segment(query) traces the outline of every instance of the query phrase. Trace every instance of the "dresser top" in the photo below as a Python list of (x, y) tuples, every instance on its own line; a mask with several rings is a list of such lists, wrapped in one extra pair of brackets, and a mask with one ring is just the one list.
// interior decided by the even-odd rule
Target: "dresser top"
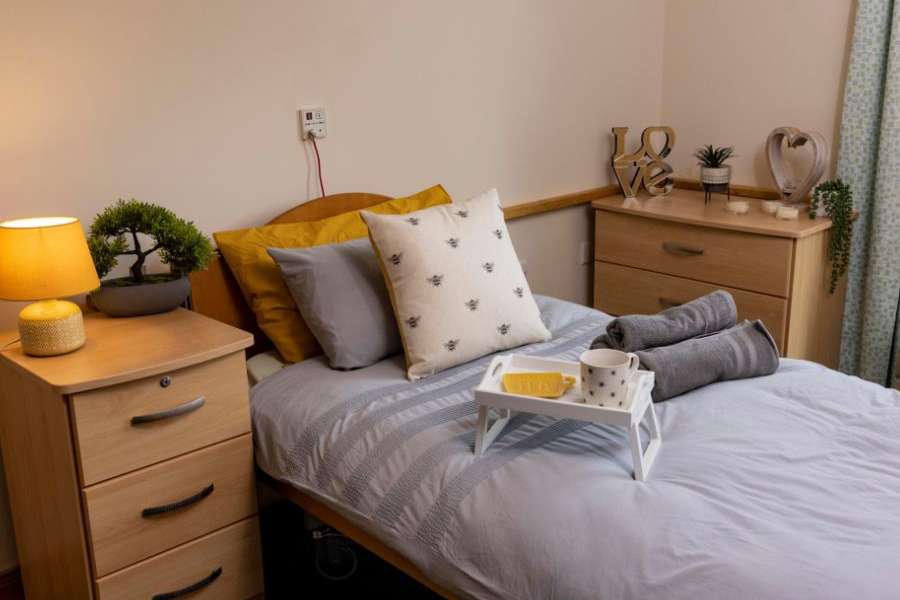
[[(128, 318), (112, 318), (97, 312), (84, 314), (87, 343), (80, 349), (68, 354), (51, 357), (34, 357), (25, 355), (18, 343), (0, 352), (0, 358), (31, 375), (46, 382), (58, 394), (68, 394), (103, 387), (182, 368), (217, 358), (248, 347), (254, 342), (252, 334), (181, 308), (162, 314)], [(14, 339), (19, 335), (15, 330), (0, 334), (0, 342)]]
[(726, 198), (720, 194), (713, 194), (710, 206), (705, 206), (702, 192), (680, 189), (676, 189), (666, 196), (650, 196), (645, 193), (636, 198), (628, 199), (620, 195), (599, 199), (591, 203), (595, 209), (636, 215), (651, 218), (708, 227), (790, 238), (801, 238), (832, 228), (831, 219), (810, 219), (806, 210), (802, 208), (798, 220), (782, 220), (762, 212), (760, 199), (731, 196), (733, 200), (749, 200), (750, 212), (744, 215), (735, 215), (725, 210)]

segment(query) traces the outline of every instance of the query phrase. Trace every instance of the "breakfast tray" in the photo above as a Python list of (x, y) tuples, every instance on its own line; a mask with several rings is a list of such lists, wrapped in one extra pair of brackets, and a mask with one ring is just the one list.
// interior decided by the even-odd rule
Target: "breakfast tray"
[[(580, 391), (580, 363), (516, 354), (496, 356), (489, 365), (481, 382), (474, 390), (474, 398), (479, 407), (479, 413), (474, 450), (476, 455), (482, 455), (505, 427), (515, 411), (624, 427), (628, 427), (635, 480), (645, 481), (661, 444), (659, 426), (650, 394), (654, 384), (654, 373), (638, 369), (628, 385), (628, 397), (631, 403), (626, 407), (602, 407), (585, 403)], [(502, 381), (504, 373), (543, 370), (576, 377), (576, 384), (558, 399), (548, 399), (506, 393), (503, 388)], [(649, 443), (646, 449), (642, 450), (640, 423), (648, 416)]]

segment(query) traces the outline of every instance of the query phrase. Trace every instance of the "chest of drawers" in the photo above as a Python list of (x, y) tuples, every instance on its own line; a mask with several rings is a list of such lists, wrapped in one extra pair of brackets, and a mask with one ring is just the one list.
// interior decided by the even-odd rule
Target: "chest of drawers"
[(827, 259), (829, 220), (811, 220), (804, 214), (796, 221), (781, 221), (761, 212), (758, 200), (751, 200), (750, 214), (733, 216), (724, 209), (724, 199), (717, 197), (706, 207), (699, 192), (676, 190), (668, 196), (631, 199), (612, 197), (595, 201), (594, 306), (613, 315), (638, 313), (651, 314), (722, 288), (735, 296), (739, 319), (761, 319), (772, 334), (783, 355), (811, 360), (837, 367), (845, 281), (841, 281), (834, 294), (829, 293), (830, 265)]
[(96, 313), (85, 315), (88, 344), (72, 354), (48, 358), (27, 357), (17, 347), (0, 352), (0, 433), (23, 581), (28, 598), (96, 598), (100, 599), (174, 597), (244, 599), (262, 594), (263, 586), (244, 348), (252, 343), (252, 335), (182, 309), (166, 314), (128, 319), (112, 319)]

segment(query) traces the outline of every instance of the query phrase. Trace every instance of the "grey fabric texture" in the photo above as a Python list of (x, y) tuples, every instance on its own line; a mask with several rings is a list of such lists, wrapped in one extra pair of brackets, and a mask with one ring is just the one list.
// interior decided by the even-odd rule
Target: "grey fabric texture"
[(670, 308), (654, 315), (629, 315), (616, 318), (611, 321), (601, 341), (606, 347), (628, 352), (632, 352), (652, 347), (670, 345), (691, 338), (715, 332), (735, 325), (737, 317), (735, 302), (729, 292), (718, 290), (681, 305)]
[(268, 252), (280, 269), (285, 282), (304, 320), (326, 355), (332, 368), (345, 370), (368, 366), (384, 358), (402, 352), (402, 346), (388, 293), (374, 252), (367, 237), (347, 242), (295, 249), (268, 248)]
[[(900, 393), (807, 362), (785, 359), (771, 376), (713, 383), (656, 406), (663, 442), (647, 482), (633, 481), (627, 429), (518, 413), (482, 457), (472, 452), (477, 411), (472, 392), (491, 358), (485, 357), (415, 382), (406, 381), (403, 356), (396, 356), (362, 369), (342, 373), (329, 369), (323, 356), (286, 367), (252, 388), (251, 399), (256, 461), (264, 472), (321, 501), (398, 552), (457, 598), (579, 600), (638, 598), (643, 600), (874, 599), (893, 597), (900, 588), (900, 510)], [(604, 314), (577, 305), (535, 297), (553, 340), (517, 348), (513, 352), (575, 360), (610, 320)]]
[[(762, 322), (758, 321), (746, 321), (740, 325), (711, 334), (700, 336), (671, 345), (636, 351), (642, 368), (655, 372), (655, 381), (652, 397), (655, 402), (660, 402), (714, 382), (768, 375), (774, 373), (778, 365), (778, 353), (776, 344)], [(592, 348), (604, 347), (602, 337), (592, 343)]]

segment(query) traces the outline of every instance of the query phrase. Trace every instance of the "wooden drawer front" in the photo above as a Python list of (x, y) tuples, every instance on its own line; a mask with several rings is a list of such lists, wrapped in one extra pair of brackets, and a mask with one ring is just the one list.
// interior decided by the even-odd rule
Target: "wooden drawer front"
[[(86, 509), (89, 535), (93, 550), (95, 576), (102, 576), (256, 513), (256, 498), (251, 434), (246, 435), (91, 487), (83, 491)], [(183, 506), (165, 513), (143, 516), (144, 509), (162, 507), (181, 501)]]
[[(79, 453), (79, 469), (82, 482), (85, 486), (231, 438), (250, 431), (248, 390), (243, 352), (238, 352), (221, 358), (170, 373), (74, 395), (72, 400), (74, 425)], [(132, 424), (132, 417), (158, 414), (175, 409), (197, 407), (199, 397), (203, 399), (200, 407), (183, 414), (140, 424)]]
[(596, 259), (716, 284), (785, 297), (789, 296), (792, 243), (791, 239), (694, 226), (604, 211), (596, 211)]
[(683, 303), (719, 289), (724, 289), (732, 294), (736, 303), (739, 321), (746, 319), (762, 319), (783, 354), (787, 311), (787, 300), (772, 296), (704, 283), (598, 261), (595, 265), (594, 286), (594, 307), (612, 315), (637, 314), (654, 314), (676, 303)]
[(263, 580), (258, 522), (256, 518), (250, 518), (100, 579), (96, 581), (97, 597), (101, 600), (147, 600), (159, 594), (181, 590), (199, 582), (210, 579), (221, 568), (221, 573), (209, 584), (197, 591), (184, 596), (193, 600), (242, 600), (263, 593)]

